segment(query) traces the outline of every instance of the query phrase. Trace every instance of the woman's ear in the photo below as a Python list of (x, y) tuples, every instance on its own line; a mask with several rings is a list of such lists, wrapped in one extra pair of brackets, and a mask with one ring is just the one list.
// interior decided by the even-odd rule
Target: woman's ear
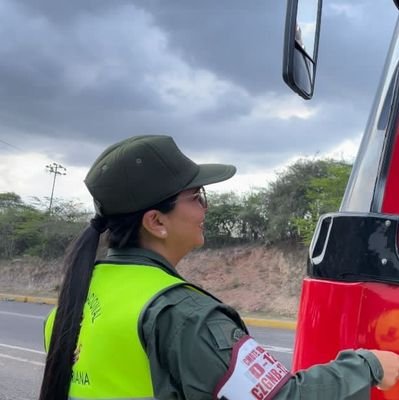
[(144, 215), (142, 221), (142, 225), (145, 230), (150, 234), (158, 238), (163, 239), (167, 238), (167, 232), (166, 228), (163, 223), (162, 213), (157, 210), (148, 210)]

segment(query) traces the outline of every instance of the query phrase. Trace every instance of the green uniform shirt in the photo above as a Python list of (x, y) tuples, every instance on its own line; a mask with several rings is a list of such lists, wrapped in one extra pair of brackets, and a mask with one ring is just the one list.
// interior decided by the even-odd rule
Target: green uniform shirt
[[(219, 302), (213, 298), (185, 287), (177, 287), (159, 296), (147, 309), (142, 320), (142, 337), (150, 364), (155, 397), (161, 400), (166, 399), (212, 399), (213, 390), (229, 366), (232, 346), (243, 335), (246, 329), (238, 315), (232, 308)], [(341, 352), (336, 361), (326, 365), (315, 366), (303, 372), (299, 372), (283, 386), (274, 399), (336, 400), (340, 399), (363, 400), (368, 399), (371, 385), (378, 383), (382, 378), (382, 368), (376, 357), (370, 351), (361, 350)], [(174, 275), (178, 275), (175, 269), (160, 255), (146, 250), (130, 248), (121, 250), (109, 249), (106, 262), (148, 265), (156, 265)]]

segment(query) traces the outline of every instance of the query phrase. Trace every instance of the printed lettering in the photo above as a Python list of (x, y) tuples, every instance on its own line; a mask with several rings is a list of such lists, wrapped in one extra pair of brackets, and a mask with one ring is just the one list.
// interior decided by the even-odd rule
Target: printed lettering
[(94, 323), (94, 322), (101, 314), (101, 307), (100, 302), (98, 298), (94, 293), (90, 293), (87, 299), (87, 303), (89, 307), (91, 316), (91, 322)]
[(255, 376), (255, 378), (259, 379), (265, 372), (264, 368), (261, 365), (257, 363), (256, 363), (249, 368), (249, 369), (253, 376)]
[(280, 374), (274, 369), (273, 369), (266, 374), (266, 376), (274, 385), (274, 383), (278, 383), (281, 379), (281, 374)]
[(256, 350), (252, 350), (243, 360), (245, 364), (249, 366), (250, 365), (255, 361), (258, 355), (257, 351)]
[(250, 339), (245, 347), (241, 344), (237, 346), (239, 350), (237, 358), (234, 360), (233, 371), (224, 383), (217, 395), (219, 399), (224, 396), (225, 398), (244, 397), (249, 394), (252, 400), (267, 400), (275, 390), (285, 377), (289, 377), (289, 371), (261, 346), (252, 339)]
[(283, 375), (287, 374), (289, 372), (287, 368), (282, 364), (279, 362), (277, 362), (276, 366), (279, 372)]
[(273, 382), (270, 381), (267, 377), (263, 377), (261, 380), (261, 383), (263, 387), (267, 389), (267, 392), (271, 390), (274, 386)]
[(257, 346), (256, 349), (257, 350), (259, 354), (263, 354), (265, 351), (265, 349), (261, 346)]
[(262, 393), (260, 392), (259, 391), (259, 386), (261, 385), (257, 384), (254, 388), (251, 389), (251, 394), (258, 400), (263, 400), (264, 397)]
[(245, 370), (244, 375), (248, 381), (253, 382), (251, 383), (256, 384), (258, 381), (258, 379), (254, 377), (250, 370), (248, 369), (249, 370)]
[(265, 351), (263, 355), (263, 359), (267, 362), (262, 365), (267, 365), (268, 363), (273, 364), (277, 362), (277, 361), (272, 355)]
[(81, 385), (90, 385), (90, 381), (88, 373), (85, 371), (72, 371), (71, 383)]
[(281, 376), (277, 372), (272, 370), (269, 374), (261, 379), (259, 383), (254, 386), (251, 390), (251, 394), (255, 397), (256, 400), (264, 400), (267, 396), (276, 386), (280, 381), (278, 377), (278, 375), (281, 379)]
[(257, 400), (264, 400), (269, 392), (266, 388), (265, 386), (260, 383), (258, 383), (255, 387), (251, 389), (251, 392), (253, 395)]

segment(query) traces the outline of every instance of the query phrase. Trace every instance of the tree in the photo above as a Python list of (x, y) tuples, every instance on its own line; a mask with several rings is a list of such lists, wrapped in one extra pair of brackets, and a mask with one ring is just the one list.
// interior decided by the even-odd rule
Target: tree
[(241, 198), (241, 202), (242, 206), (239, 215), (239, 221), (241, 226), (240, 231), (240, 237), (248, 241), (264, 241), (268, 223), (268, 211), (266, 205), (266, 188), (260, 188), (244, 194)]
[(209, 206), (206, 217), (206, 227), (205, 232), (207, 244), (211, 246), (226, 244), (234, 242), (234, 238), (237, 238), (239, 229), (238, 217), (241, 211), (240, 198), (234, 192), (218, 193), (208, 192), (208, 200)]
[(51, 215), (47, 210), (47, 206), (43, 207), (41, 205), (45, 203), (38, 198), (34, 198), (31, 204), (24, 203), (19, 196), (14, 193), (0, 193), (0, 257), (6, 259), (27, 254), (38, 256), (42, 258), (55, 258), (61, 256), (65, 251), (70, 242), (76, 237), (79, 232), (87, 222), (88, 218), (87, 212), (82, 209), (80, 204), (69, 201), (55, 200)]
[(20, 253), (25, 246), (18, 236), (18, 228), (27, 220), (31, 219), (35, 212), (33, 208), (23, 202), (20, 196), (12, 192), (0, 193), (0, 256), (4, 258), (9, 258)]
[(338, 211), (349, 177), (352, 168), (350, 164), (342, 161), (327, 160), (325, 175), (321, 177), (314, 177), (309, 181), (309, 185), (306, 191), (305, 196), (308, 202), (308, 209), (300, 216), (294, 217), (292, 221), (299, 235), (305, 244), (310, 244), (317, 223), (321, 215), (328, 212)]
[[(66, 201), (58, 198), (53, 198), (51, 214), (47, 209), (46, 205), (48, 204), (47, 197), (43, 200), (34, 197), (35, 204), (42, 209), (41, 215), (46, 217), (36, 221), (36, 228), (40, 233), (40, 241), (33, 243), (32, 241), (28, 254), (35, 255), (47, 259), (51, 259), (62, 256), (69, 244), (79, 233), (87, 223), (89, 217), (87, 211), (82, 208), (82, 204), (70, 200)], [(35, 226), (35, 220), (30, 222)]]
[(24, 205), (20, 196), (13, 192), (2, 192), (4, 193), (0, 193), (0, 212), (12, 207), (20, 207)]
[[(268, 218), (268, 223), (266, 235), (269, 240), (273, 242), (290, 238), (298, 238), (300, 231), (302, 236), (304, 225), (301, 225), (303, 221), (311, 221), (319, 216), (318, 209), (332, 211), (337, 208), (336, 203), (342, 196), (343, 192), (342, 187), (346, 182), (351, 166), (344, 162), (330, 159), (316, 160), (310, 160), (300, 159), (279, 174), (276, 180), (271, 183), (266, 195)], [(312, 229), (310, 224), (306, 229)]]
[(288, 239), (296, 236), (296, 230), (292, 225), (292, 220), (297, 217), (302, 217), (308, 209), (308, 201), (305, 196), (310, 180), (314, 177), (320, 177), (324, 175), (325, 166), (325, 162), (321, 160), (310, 160), (300, 159), (278, 174), (276, 180), (270, 184), (266, 198), (267, 204), (266, 204), (269, 216), (269, 222), (266, 234), (268, 239), (273, 242)]
[(209, 207), (206, 218), (206, 232), (207, 245), (212, 247), (217, 246), (244, 242), (263, 241), (265, 237), (265, 232), (267, 224), (267, 213), (265, 197), (266, 193), (266, 189), (255, 189), (242, 195), (238, 195), (233, 192), (223, 193), (209, 193)]

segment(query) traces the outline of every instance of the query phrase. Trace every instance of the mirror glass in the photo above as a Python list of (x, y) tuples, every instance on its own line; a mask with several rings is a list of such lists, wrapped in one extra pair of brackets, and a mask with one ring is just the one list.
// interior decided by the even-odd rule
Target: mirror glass
[(312, 0), (299, 0), (297, 8), (297, 21), (296, 26), (295, 39), (298, 43), (305, 51), (312, 60), (315, 54), (315, 39), (316, 33), (317, 13), (318, 9), (317, 5), (318, 1)]
[(296, 92), (305, 99), (310, 99), (313, 95), (315, 75), (316, 70), (320, 25), (322, 0), (288, 0), (285, 34), (283, 70), (283, 77), (286, 83)]

